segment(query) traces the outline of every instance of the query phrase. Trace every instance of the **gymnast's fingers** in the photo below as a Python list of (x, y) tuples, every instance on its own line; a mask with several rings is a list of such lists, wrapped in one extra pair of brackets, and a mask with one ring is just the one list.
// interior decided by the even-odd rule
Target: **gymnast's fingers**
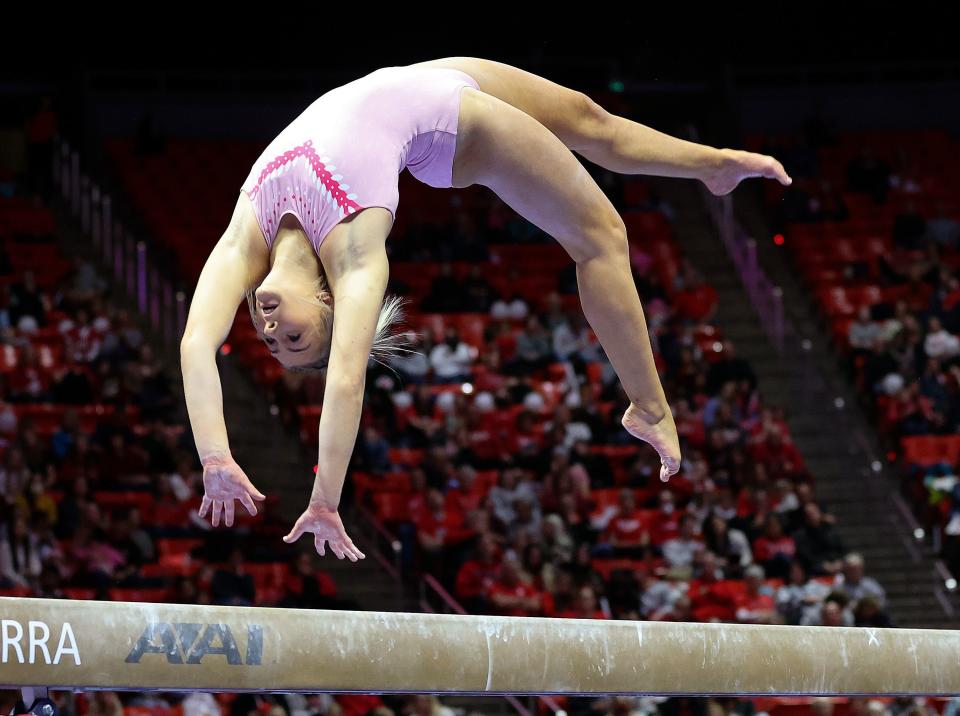
[(245, 492), (238, 498), (251, 516), (257, 515), (257, 510), (256, 506), (251, 497), (248, 493)]
[(294, 542), (304, 533), (304, 517), (301, 515), (289, 533), (283, 539), (285, 542), (290, 543)]
[(767, 177), (776, 179), (781, 183), (785, 185), (790, 185), (792, 181), (782, 164), (774, 158), (770, 157), (771, 163), (771, 167), (763, 174)]
[(315, 535), (315, 546), (317, 551), (320, 556), (325, 556), (325, 542), (324, 538), (320, 537), (319, 535)]
[(224, 504), (225, 508), (225, 525), (229, 527), (233, 526), (234, 518), (234, 508), (235, 510), (234, 500), (231, 498), (226, 500)]
[(198, 512), (198, 516), (201, 518), (205, 518), (210, 509), (211, 503), (210, 498), (204, 495), (202, 499), (201, 505)]
[(266, 498), (252, 483), (244, 474), (241, 484), (245, 491), (251, 494), (253, 498), (259, 501), (265, 500)]
[(365, 556), (348, 537), (345, 542), (345, 543), (349, 551), (356, 555), (356, 559), (364, 559)]
[(218, 500), (214, 500), (212, 510), (212, 525), (215, 527), (219, 526), (220, 518), (223, 505), (222, 501)]
[(356, 562), (358, 558), (354, 550), (349, 547), (345, 542), (340, 542), (339, 546), (343, 554), (352, 562)]
[(338, 542), (330, 542), (330, 547), (331, 549), (337, 557), (340, 560), (344, 559), (345, 554), (343, 550), (342, 545)]

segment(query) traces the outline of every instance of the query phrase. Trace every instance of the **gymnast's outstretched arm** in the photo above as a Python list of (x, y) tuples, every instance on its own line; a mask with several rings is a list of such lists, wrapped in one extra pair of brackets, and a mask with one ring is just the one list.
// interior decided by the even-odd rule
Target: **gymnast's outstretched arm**
[(191, 303), (180, 350), (185, 399), (192, 430), (203, 469), (204, 494), (199, 513), (204, 518), (210, 511), (212, 524), (217, 527), (222, 513), (227, 526), (232, 526), (234, 519), (234, 500), (239, 500), (251, 515), (258, 513), (254, 501), (265, 500), (231, 456), (223, 412), (222, 391), (215, 356), (230, 331), (239, 303), (243, 301), (248, 287), (258, 285), (266, 273), (268, 260), (265, 249), (259, 250), (255, 241), (263, 242), (247, 202), (239, 202), (228, 228), (210, 254), (201, 272)]
[(374, 339), (380, 309), (387, 286), (388, 264), (385, 243), (392, 221), (383, 221), (381, 210), (368, 210), (357, 215), (346, 232), (331, 235), (323, 242), (319, 253), (333, 296), (334, 323), (320, 425), (317, 471), (309, 505), (284, 540), (289, 543), (295, 541), (305, 532), (313, 532), (317, 552), (323, 556), (325, 540), (337, 557), (355, 561), (364, 557), (345, 532), (338, 510), (347, 468), (356, 441), (362, 409), (367, 365)]

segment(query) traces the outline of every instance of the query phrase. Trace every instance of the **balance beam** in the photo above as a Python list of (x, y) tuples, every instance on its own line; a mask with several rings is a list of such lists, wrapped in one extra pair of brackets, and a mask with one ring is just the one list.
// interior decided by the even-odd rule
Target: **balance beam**
[(844, 628), (587, 620), (227, 607), (10, 598), (0, 598), (0, 683), (7, 687), (36, 686), (78, 689), (262, 692), (331, 692), (509, 694), (792, 695), (960, 695), (960, 631)]

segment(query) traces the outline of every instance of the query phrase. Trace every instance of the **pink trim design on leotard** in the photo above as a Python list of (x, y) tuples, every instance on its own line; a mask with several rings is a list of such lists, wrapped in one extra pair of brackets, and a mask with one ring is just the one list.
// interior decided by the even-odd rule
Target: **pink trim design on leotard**
[(307, 159), (316, 177), (328, 191), (331, 198), (335, 200), (343, 213), (347, 214), (355, 212), (363, 208), (354, 200), (357, 194), (346, 194), (349, 185), (339, 182), (344, 177), (330, 173), (337, 168), (329, 164), (329, 158), (321, 158), (314, 149), (312, 140), (308, 140), (276, 157), (267, 164), (261, 172), (256, 184), (251, 190), (250, 194), (251, 198), (259, 191), (262, 184), (268, 176), (299, 157), (303, 157)]

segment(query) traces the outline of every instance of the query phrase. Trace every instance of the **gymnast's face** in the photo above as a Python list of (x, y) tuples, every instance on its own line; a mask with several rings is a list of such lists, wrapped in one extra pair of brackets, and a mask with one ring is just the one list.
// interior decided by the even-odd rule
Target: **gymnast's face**
[(289, 281), (272, 283), (269, 275), (255, 293), (258, 334), (274, 357), (288, 368), (299, 367), (324, 362), (328, 356), (332, 329), (332, 298), (329, 293), (321, 294), (312, 293), (312, 287)]

